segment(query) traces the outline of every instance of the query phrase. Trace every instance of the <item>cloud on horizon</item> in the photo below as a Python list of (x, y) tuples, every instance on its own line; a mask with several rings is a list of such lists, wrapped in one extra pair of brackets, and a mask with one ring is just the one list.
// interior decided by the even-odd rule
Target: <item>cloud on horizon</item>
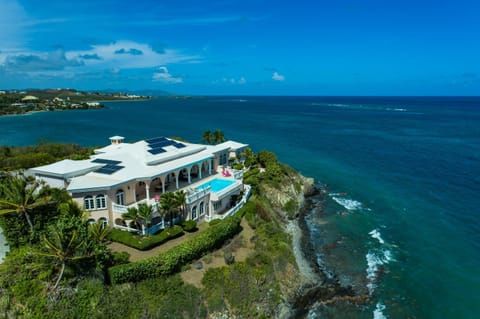
[(120, 49), (115, 51), (114, 53), (117, 54), (122, 54), (139, 55), (143, 55), (143, 52), (140, 50), (133, 48), (129, 48), (131, 49), (127, 50), (123, 48)]
[(272, 79), (275, 81), (283, 81), (285, 80), (285, 76), (280, 74), (279, 73), (275, 71), (272, 76)]
[(183, 78), (179, 77), (172, 76), (169, 72), (168, 68), (164, 66), (162, 66), (158, 68), (158, 72), (155, 72), (152, 77), (152, 81), (159, 82), (176, 84), (181, 83), (183, 83)]

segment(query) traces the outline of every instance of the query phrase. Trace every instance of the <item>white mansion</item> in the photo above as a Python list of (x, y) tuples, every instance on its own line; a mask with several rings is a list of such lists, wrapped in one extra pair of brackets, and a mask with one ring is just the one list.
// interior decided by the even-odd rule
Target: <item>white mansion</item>
[[(112, 136), (110, 145), (95, 150), (89, 160), (64, 160), (48, 165), (32, 168), (28, 172), (52, 187), (65, 188), (76, 202), (88, 212), (92, 221), (102, 220), (112, 226), (125, 229), (129, 228), (122, 219), (122, 215), (130, 207), (143, 203), (152, 204), (157, 211), (158, 202), (163, 193), (183, 189), (186, 193), (187, 219), (192, 219), (197, 221), (221, 218), (231, 213), (232, 205), (236, 207), (230, 196), (240, 194), (245, 189), (242, 182), (243, 172), (225, 168), (230, 157), (237, 157), (248, 145), (230, 141), (215, 145), (206, 145), (187, 143), (163, 137), (154, 138), (127, 144), (122, 136)], [(247, 200), (245, 195), (240, 204)]]

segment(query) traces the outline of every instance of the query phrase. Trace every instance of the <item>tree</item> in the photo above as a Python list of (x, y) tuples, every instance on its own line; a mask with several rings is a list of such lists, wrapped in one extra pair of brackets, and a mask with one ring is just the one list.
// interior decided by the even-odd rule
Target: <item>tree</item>
[(108, 234), (111, 232), (111, 227), (107, 226), (104, 225), (102, 221), (98, 221), (95, 223), (91, 223), (89, 226), (89, 230), (91, 237), (95, 240), (99, 242), (105, 242), (107, 239)]
[(37, 181), (30, 183), (23, 177), (6, 177), (0, 185), (3, 196), (0, 200), (0, 215), (14, 214), (25, 217), (26, 220), (30, 228), (30, 235), (33, 236), (35, 230), (30, 215), (35, 208), (46, 205), (51, 202), (49, 196), (43, 196), (39, 190), (41, 184)]
[(89, 258), (95, 255), (94, 247), (87, 241), (89, 240), (87, 228), (85, 227), (85, 223), (80, 217), (70, 217), (66, 216), (62, 219), (58, 220), (56, 224), (52, 225), (49, 229), (48, 235), (43, 236), (44, 250), (38, 254), (54, 260), (57, 268), (59, 267), (58, 276), (52, 289), (56, 289), (64, 275), (67, 265), (72, 264), (83, 259)]
[(178, 211), (181, 213), (183, 221), (184, 220), (186, 219), (186, 194), (184, 190), (179, 190), (174, 193), (175, 195), (175, 200)]
[(223, 132), (220, 130), (218, 129), (217, 128), (213, 134), (213, 140), (214, 144), (218, 144), (222, 143), (226, 141), (226, 139)]
[(160, 206), (162, 211), (164, 215), (169, 214), (170, 214), (170, 222), (171, 220), (170, 226), (173, 226), (173, 212), (177, 205), (175, 197), (175, 194), (171, 192), (166, 192), (168, 193), (163, 194), (160, 199)]
[(140, 204), (138, 207), (138, 216), (143, 222), (144, 230), (147, 234), (148, 233), (148, 229), (151, 222), (151, 220), (153, 213), (153, 207), (150, 205), (144, 204)]
[(203, 143), (208, 144), (212, 144), (212, 136), (213, 138), (211, 131), (208, 130), (203, 133), (202, 138)]
[(138, 219), (140, 218), (138, 209), (135, 207), (129, 207), (127, 210), (127, 212), (122, 214), (122, 218), (126, 220), (132, 220), (135, 226), (135, 228), (139, 228), (139, 226)]
[(255, 164), (256, 164), (255, 155), (252, 150), (252, 149), (248, 147), (244, 149), (245, 150), (241, 153), (240, 157), (243, 157), (244, 159), (244, 164), (247, 168)]

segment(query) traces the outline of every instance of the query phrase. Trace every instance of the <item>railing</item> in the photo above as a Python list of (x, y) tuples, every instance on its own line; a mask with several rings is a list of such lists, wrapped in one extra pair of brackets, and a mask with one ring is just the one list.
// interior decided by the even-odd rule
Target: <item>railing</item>
[(138, 208), (138, 205), (143, 204), (148, 204), (148, 203), (153, 201), (153, 203), (151, 204), (154, 210), (154, 212), (157, 212), (158, 210), (158, 203), (153, 200), (155, 199), (150, 199), (150, 201), (148, 201), (145, 199), (142, 200), (134, 203), (127, 206), (128, 205), (122, 205), (114, 203), (112, 203), (112, 209), (114, 213), (122, 214), (127, 213), (128, 209), (132, 207)]
[(243, 178), (244, 170), (238, 170), (232, 169), (232, 174), (235, 179), (239, 180)]
[(209, 186), (205, 188), (200, 190), (194, 190), (192, 193), (188, 194), (187, 193), (186, 202), (188, 204), (190, 204), (210, 193), (211, 186)]
[(114, 228), (122, 230), (131, 232), (140, 233), (141, 231), (135, 228), (127, 227), (128, 226), (123, 226), (115, 224), (114, 227)]
[(218, 192), (214, 193), (217, 197), (217, 198), (221, 198), (231, 192), (235, 190), (240, 186), (242, 185), (239, 181), (235, 181), (235, 183), (230, 186), (229, 186)]
[(129, 207), (130, 206), (121, 205), (114, 203), (112, 203), (112, 208), (113, 212), (122, 214), (127, 212)]
[(217, 215), (218, 217), (219, 218), (214, 218), (210, 216), (206, 216), (207, 221), (209, 221), (212, 219), (223, 219), (232, 215), (239, 211), (247, 201), (250, 196), (251, 186), (245, 184), (244, 186), (245, 192), (241, 200), (232, 208), (225, 213), (221, 215)]

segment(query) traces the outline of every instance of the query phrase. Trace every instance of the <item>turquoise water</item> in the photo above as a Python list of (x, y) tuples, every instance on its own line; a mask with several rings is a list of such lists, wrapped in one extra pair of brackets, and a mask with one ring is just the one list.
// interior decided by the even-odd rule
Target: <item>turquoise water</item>
[(212, 192), (218, 193), (219, 192), (235, 183), (234, 181), (221, 179), (216, 178), (210, 181), (200, 185), (195, 188), (199, 190), (201, 190), (210, 187)]
[(94, 110), (55, 112), (0, 118), (0, 144), (26, 145), (42, 140), (73, 142), (89, 145), (107, 145), (109, 136), (120, 134), (131, 141), (156, 136), (180, 136), (192, 142), (199, 142), (204, 130), (222, 129), (228, 138), (250, 144), (254, 151), (265, 149), (273, 150), (280, 160), (327, 185), (329, 194), (323, 213), (314, 211), (309, 216), (313, 244), (320, 261), (345, 284), (350, 284), (358, 292), (370, 295), (369, 305), (359, 307), (342, 304), (326, 307), (313, 307), (310, 317), (338, 318), (477, 318), (480, 311), (480, 199), (480, 98), (383, 98), (253, 97), (211, 98), (207, 97), (184, 100), (161, 99), (145, 102), (109, 103), (105, 109)]

